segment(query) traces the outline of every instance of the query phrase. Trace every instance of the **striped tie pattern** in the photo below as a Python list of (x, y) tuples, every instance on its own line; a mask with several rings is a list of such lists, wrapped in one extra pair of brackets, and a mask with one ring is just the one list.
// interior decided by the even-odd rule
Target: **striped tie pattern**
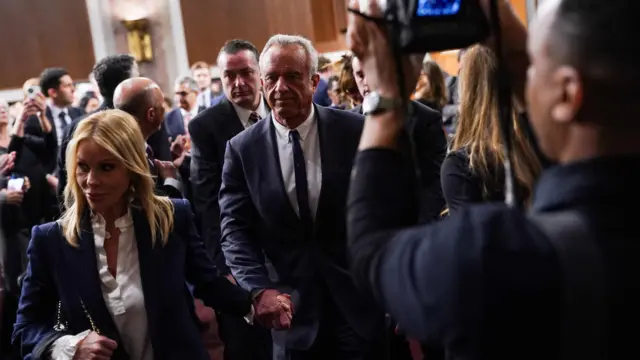
[(249, 126), (250, 126), (256, 123), (260, 120), (260, 116), (255, 112), (251, 112), (251, 113), (248, 120)]

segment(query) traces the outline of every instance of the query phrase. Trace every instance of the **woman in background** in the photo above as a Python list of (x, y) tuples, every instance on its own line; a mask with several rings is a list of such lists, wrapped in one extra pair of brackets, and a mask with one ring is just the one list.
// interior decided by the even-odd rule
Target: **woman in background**
[(80, 100), (79, 107), (87, 114), (91, 114), (100, 106), (100, 102), (98, 97), (96, 93), (92, 91), (87, 91)]
[(423, 63), (423, 67), (417, 85), (415, 94), (413, 99), (441, 113), (448, 100), (447, 97), (447, 89), (445, 83), (445, 77), (443, 72), (439, 65), (434, 60), (429, 60)]
[[(503, 164), (505, 159), (503, 153), (504, 143), (501, 135), (496, 77), (497, 65), (495, 54), (489, 48), (479, 45), (475, 45), (466, 51), (460, 72), (460, 105), (459, 120), (451, 151), (443, 163), (441, 171), (441, 182), (444, 196), (450, 212), (454, 212), (470, 203), (497, 201), (504, 201), (504, 177)], [(513, 129), (512, 135), (513, 141), (512, 166), (515, 177), (518, 199), (521, 203), (528, 204), (532, 195), (532, 190), (541, 170), (539, 159), (522, 130), (515, 111), (512, 112)]]
[(334, 64), (336, 73), (339, 74), (339, 92), (342, 104), (345, 104), (345, 110), (350, 110), (362, 104), (363, 98), (358, 89), (352, 66), (353, 55), (347, 54), (342, 56), (342, 58)]
[(34, 227), (29, 248), (29, 264), (23, 285), (17, 319), (14, 329), (14, 343), (26, 360), (50, 357), (57, 359), (127, 359), (134, 360), (189, 359), (204, 360), (209, 358), (202, 342), (193, 306), (193, 297), (186, 284), (194, 285), (193, 294), (218, 311), (244, 316), (250, 313), (252, 308), (249, 294), (218, 274), (196, 232), (190, 207), (186, 200), (172, 200), (154, 195), (154, 182), (151, 176), (145, 152), (145, 143), (136, 121), (128, 114), (119, 110), (107, 110), (94, 114), (80, 122), (67, 149), (67, 171), (69, 178), (64, 194), (66, 210), (59, 221)]

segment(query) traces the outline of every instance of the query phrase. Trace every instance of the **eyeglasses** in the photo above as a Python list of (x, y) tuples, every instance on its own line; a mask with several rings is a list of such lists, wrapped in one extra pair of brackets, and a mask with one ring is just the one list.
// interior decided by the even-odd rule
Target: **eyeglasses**
[(181, 91), (179, 92), (175, 92), (175, 96), (176, 95), (180, 96), (185, 97), (191, 93), (192, 92)]

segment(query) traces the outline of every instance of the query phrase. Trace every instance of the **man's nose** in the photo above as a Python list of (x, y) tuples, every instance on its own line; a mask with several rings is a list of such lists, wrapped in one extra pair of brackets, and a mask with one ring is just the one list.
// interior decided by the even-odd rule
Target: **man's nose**
[(274, 88), (275, 90), (280, 92), (288, 90), (288, 85), (285, 80), (284, 77), (280, 77), (276, 83)]

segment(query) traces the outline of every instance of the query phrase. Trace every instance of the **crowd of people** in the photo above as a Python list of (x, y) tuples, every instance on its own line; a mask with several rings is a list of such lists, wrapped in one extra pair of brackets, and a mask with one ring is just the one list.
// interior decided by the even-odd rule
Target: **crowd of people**
[[(349, 14), (348, 52), (334, 63), (317, 53), (312, 42), (301, 36), (274, 34), (261, 50), (243, 38), (226, 41), (215, 61), (220, 77), (212, 77), (210, 63), (194, 62), (190, 75), (177, 78), (168, 97), (154, 80), (142, 76), (132, 55), (111, 55), (97, 61), (89, 78), (94, 87), (78, 96), (72, 77), (64, 68), (49, 68), (23, 85), (24, 100), (11, 105), (0, 99), (0, 360), (29, 359), (210, 359), (215, 360), (416, 359), (418, 352), (427, 359), (541, 358), (567, 355), (566, 313), (561, 266), (549, 239), (522, 210), (494, 204), (505, 201), (505, 140), (501, 133), (501, 119), (509, 121), (515, 201), (525, 209), (548, 211), (577, 203), (603, 242), (605, 230), (624, 239), (638, 237), (610, 216), (630, 217), (617, 202), (631, 180), (634, 148), (619, 144), (637, 128), (621, 119), (614, 123), (627, 128), (610, 139), (609, 127), (586, 113), (628, 109), (627, 97), (595, 96), (591, 83), (606, 86), (637, 80), (629, 63), (607, 54), (617, 47), (593, 34), (596, 24), (615, 35), (633, 25), (621, 1), (612, 1), (609, 7), (587, 0), (596, 12), (585, 11), (584, 0), (549, 0), (532, 25), (528, 56), (525, 51), (526, 31), (505, 0), (498, 3), (506, 51), (497, 55), (493, 40), (461, 49), (458, 74), (448, 74), (429, 58), (406, 72), (411, 97), (408, 109), (400, 108), (398, 83), (386, 36), (378, 25), (354, 13)], [(624, 303), (624, 296), (635, 296), (635, 288), (623, 282), (633, 262), (628, 254), (608, 272), (609, 283), (619, 287), (609, 297), (609, 310)], [(498, 55), (507, 57), (516, 103), (507, 115), (499, 105)], [(604, 337), (593, 337), (580, 358), (606, 358), (618, 340), (602, 345)], [(635, 251), (637, 246), (618, 240), (608, 251)], [(607, 324), (631, 323), (618, 308)], [(583, 328), (604, 327), (598, 312)], [(380, 15), (374, 1), (364, 14)], [(529, 87), (525, 98), (525, 69), (529, 66)], [(597, 44), (568, 45), (594, 38)], [(488, 15), (489, 1), (481, 1)]]

